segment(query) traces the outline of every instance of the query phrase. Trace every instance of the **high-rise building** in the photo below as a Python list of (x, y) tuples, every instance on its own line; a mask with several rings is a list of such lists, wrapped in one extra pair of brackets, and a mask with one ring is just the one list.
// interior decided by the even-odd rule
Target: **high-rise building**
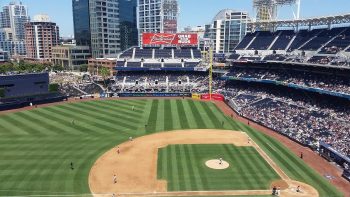
[(179, 9), (178, 0), (139, 0), (138, 11), (138, 28), (140, 36), (144, 32), (167, 33), (177, 33), (178, 29), (178, 24), (177, 20), (178, 20)]
[(133, 46), (139, 45), (138, 44), (138, 40), (137, 19), (137, 0), (119, 0), (119, 8), (120, 28), (120, 42), (121, 50), (123, 51)]
[(51, 60), (52, 56), (52, 47), (59, 45), (60, 38), (59, 35), (59, 27), (54, 22), (50, 22), (49, 16), (45, 15), (39, 15), (34, 17), (34, 21), (32, 22), (26, 23), (25, 28), (25, 41), (27, 52), (27, 57), (32, 59), (47, 60)]
[(3, 9), (1, 13), (0, 12), (1, 18), (1, 23), (0, 27), (3, 28), (9, 28), (12, 30), (13, 34), (13, 40), (17, 41), (24, 40), (25, 36), (25, 29), (24, 27), (25, 23), (29, 22), (30, 19), (28, 15), (27, 8), (25, 5), (22, 5), (22, 2), (14, 1), (7, 5), (3, 6)]
[(89, 4), (89, 0), (72, 0), (73, 15), (74, 31), (74, 37), (76, 41), (77, 45), (84, 46), (90, 46), (91, 44), (90, 25)]
[(72, 0), (73, 9), (74, 31), (76, 42), (78, 46), (90, 46), (92, 54), (93, 58), (115, 56), (120, 52), (138, 44), (136, 11), (137, 7), (137, 0)]
[(137, 31), (137, 20), (136, 18), (137, 0), (72, 0), (75, 36), (77, 40), (77, 45), (88, 45), (91, 47), (91, 51), (93, 58), (110, 57), (116, 57), (118, 53), (132, 46), (136, 46), (138, 42)]
[(211, 24), (205, 26), (205, 30), (204, 37), (211, 39), (213, 45), (213, 49), (215, 53), (225, 53), (232, 52), (235, 47), (243, 38), (249, 30), (247, 24), (250, 20), (247, 12), (237, 11), (226, 9), (220, 11), (214, 18)]

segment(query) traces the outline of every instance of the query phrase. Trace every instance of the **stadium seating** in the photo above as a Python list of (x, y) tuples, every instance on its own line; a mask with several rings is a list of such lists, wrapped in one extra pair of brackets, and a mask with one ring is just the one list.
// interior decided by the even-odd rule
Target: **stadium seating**
[(175, 58), (179, 58), (192, 59), (191, 49), (176, 49), (175, 51), (174, 49), (174, 54)]
[(320, 48), (334, 37), (341, 33), (341, 32), (345, 30), (344, 28), (334, 28), (330, 30), (324, 30), (322, 31), (311, 40), (299, 49), (304, 50), (315, 51), (319, 49)]
[(263, 32), (259, 32), (255, 39), (248, 48), (250, 50), (267, 50), (268, 48), (272, 43), (275, 38), (275, 34), (274, 33), (262, 31)]
[(133, 54), (133, 52), (134, 48), (132, 48), (127, 50), (119, 56), (121, 57), (119, 58), (132, 58)]
[(174, 50), (170, 49), (155, 49), (155, 56), (156, 60), (158, 58), (166, 58), (171, 59), (172, 57), (172, 51)]
[(244, 50), (254, 38), (257, 34), (257, 32), (253, 32), (255, 33), (247, 33), (246, 35), (241, 42), (237, 45), (235, 49), (238, 50)]
[(285, 50), (288, 45), (294, 36), (295, 35), (294, 31), (290, 30), (287, 30), (283, 31), (278, 31), (277, 30), (276, 35), (280, 35), (279, 36), (271, 48), (271, 50)]
[(153, 55), (153, 49), (146, 49), (136, 48), (135, 53), (135, 58), (141, 59), (142, 58), (146, 59), (147, 58), (151, 59)]

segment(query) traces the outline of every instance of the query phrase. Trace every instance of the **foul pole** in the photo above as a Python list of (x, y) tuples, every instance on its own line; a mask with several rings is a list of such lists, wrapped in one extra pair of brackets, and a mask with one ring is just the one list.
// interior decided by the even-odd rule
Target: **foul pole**
[(213, 77), (212, 77), (213, 61), (213, 50), (211, 45), (210, 44), (209, 51), (209, 65), (210, 63), (209, 72), (209, 98), (211, 101), (212, 97), (212, 81)]

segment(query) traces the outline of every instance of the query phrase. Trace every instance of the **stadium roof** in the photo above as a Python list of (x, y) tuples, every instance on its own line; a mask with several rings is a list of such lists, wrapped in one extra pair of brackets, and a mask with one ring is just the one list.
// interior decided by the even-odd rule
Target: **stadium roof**
[(292, 27), (296, 28), (305, 27), (309, 27), (309, 28), (317, 26), (327, 26), (331, 27), (332, 25), (341, 24), (350, 24), (350, 13), (348, 14), (332, 16), (329, 16), (313, 18), (304, 19), (288, 20), (265, 21), (251, 22), (248, 25), (253, 31), (257, 29), (274, 29), (286, 27)]
[(296, 3), (296, 0), (253, 0), (253, 6), (256, 7), (263, 6), (280, 5), (291, 5)]

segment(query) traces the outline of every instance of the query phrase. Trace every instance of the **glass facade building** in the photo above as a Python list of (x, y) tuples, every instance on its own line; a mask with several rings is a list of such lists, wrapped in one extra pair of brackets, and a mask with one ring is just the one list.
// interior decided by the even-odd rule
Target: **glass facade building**
[(86, 45), (90, 46), (92, 55), (93, 58), (112, 57), (116, 57), (118, 53), (131, 47), (137, 45), (138, 41), (137, 30), (137, 17), (136, 19), (137, 0), (72, 0), (74, 24), (75, 38), (78, 45), (82, 46)]
[(119, 0), (119, 7), (120, 27), (120, 46), (122, 51), (123, 51), (133, 46), (139, 45), (138, 44), (138, 40), (137, 19), (137, 0)]
[(212, 40), (214, 46), (213, 47), (215, 53), (228, 53), (233, 51), (236, 46), (243, 38), (249, 30), (247, 24), (250, 20), (247, 12), (243, 12), (226, 9), (221, 11), (216, 15), (211, 24), (206, 25), (205, 32), (205, 38), (208, 38)]
[(72, 0), (73, 14), (74, 31), (74, 35), (77, 45), (86, 46), (90, 46), (91, 44), (90, 26), (89, 5), (89, 0)]

